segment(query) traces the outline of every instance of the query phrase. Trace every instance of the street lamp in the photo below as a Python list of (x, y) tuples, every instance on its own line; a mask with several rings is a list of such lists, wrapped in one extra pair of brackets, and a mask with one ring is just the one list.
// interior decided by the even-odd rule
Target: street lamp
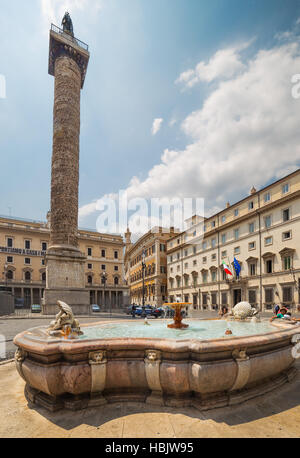
[(104, 308), (106, 312), (106, 301), (105, 290), (107, 278), (108, 276), (106, 272), (102, 272), (101, 276), (102, 280), (102, 284), (104, 285)]
[(142, 315), (140, 315), (144, 318), (146, 317), (145, 304), (145, 271), (146, 267), (145, 260), (145, 249), (143, 249), (142, 256), (142, 270), (143, 286), (143, 290), (142, 295), (143, 293), (142, 304)]
[(7, 271), (8, 267), (8, 265), (6, 262), (4, 266), (5, 272), (6, 289), (5, 287), (6, 293), (7, 291), (8, 275)]

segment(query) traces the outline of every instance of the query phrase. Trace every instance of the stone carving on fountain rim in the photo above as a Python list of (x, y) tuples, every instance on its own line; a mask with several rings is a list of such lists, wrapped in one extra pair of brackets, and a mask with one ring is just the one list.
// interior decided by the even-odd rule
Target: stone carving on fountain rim
[(245, 361), (249, 360), (249, 357), (246, 352), (248, 350), (246, 349), (236, 349), (232, 351), (232, 356), (235, 361)]
[(24, 361), (27, 356), (28, 355), (26, 351), (19, 347), (18, 347), (15, 353), (14, 357), (16, 362), (21, 363)]
[(157, 350), (154, 350), (150, 349), (145, 351), (145, 361), (150, 362), (156, 362), (156, 361), (160, 362), (161, 360), (161, 351)]
[(107, 354), (106, 350), (97, 350), (99, 351), (90, 352), (89, 355), (89, 364), (92, 365), (96, 365), (103, 364), (107, 363)]

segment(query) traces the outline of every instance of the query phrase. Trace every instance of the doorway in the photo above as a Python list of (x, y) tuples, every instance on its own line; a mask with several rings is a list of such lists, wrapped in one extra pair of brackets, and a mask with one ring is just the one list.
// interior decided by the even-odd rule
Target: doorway
[(233, 294), (234, 304), (233, 304), (234, 306), (240, 302), (241, 302), (241, 289), (235, 289), (234, 291), (233, 289)]

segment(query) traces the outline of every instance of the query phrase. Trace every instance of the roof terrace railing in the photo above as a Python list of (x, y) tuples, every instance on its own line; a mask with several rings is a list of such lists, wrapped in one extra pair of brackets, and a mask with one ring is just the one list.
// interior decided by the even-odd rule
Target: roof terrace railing
[(62, 29), (57, 26), (53, 24), (51, 24), (51, 31), (55, 32), (55, 33), (63, 35), (65, 39), (69, 40), (71, 43), (75, 44), (80, 47), (87, 51), (88, 51), (89, 47), (87, 44), (63, 31), (63, 29)]

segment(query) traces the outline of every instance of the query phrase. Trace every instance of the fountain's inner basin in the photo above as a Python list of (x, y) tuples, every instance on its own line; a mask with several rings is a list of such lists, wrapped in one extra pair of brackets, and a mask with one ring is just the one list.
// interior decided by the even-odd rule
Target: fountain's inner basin
[(84, 334), (78, 338), (82, 340), (93, 339), (102, 339), (126, 337), (131, 338), (157, 338), (181, 340), (188, 339), (193, 339), (204, 340), (222, 338), (229, 338), (225, 334), (226, 329), (230, 329), (232, 333), (231, 337), (248, 336), (260, 334), (270, 333), (275, 331), (274, 326), (268, 322), (260, 322), (256, 323), (246, 322), (229, 322), (222, 320), (188, 320), (189, 328), (184, 330), (167, 328), (165, 321), (159, 322), (152, 320), (149, 325), (145, 325), (143, 321), (132, 323), (111, 323), (93, 326), (83, 327)]

